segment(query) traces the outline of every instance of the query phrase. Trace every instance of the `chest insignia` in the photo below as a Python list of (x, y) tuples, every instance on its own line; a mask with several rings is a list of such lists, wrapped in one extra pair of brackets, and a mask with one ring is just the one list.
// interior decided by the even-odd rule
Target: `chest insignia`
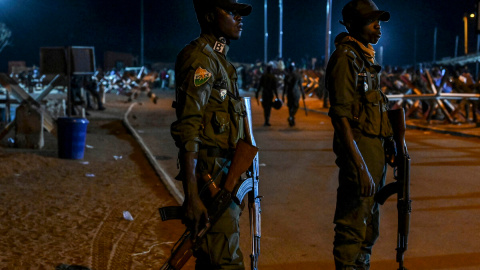
[(194, 85), (197, 87), (202, 85), (208, 81), (212, 76), (212, 74), (205, 69), (198, 67), (195, 72), (194, 77)]
[(227, 96), (227, 90), (225, 89), (221, 89), (220, 92), (220, 98), (223, 100), (225, 100), (226, 94)]

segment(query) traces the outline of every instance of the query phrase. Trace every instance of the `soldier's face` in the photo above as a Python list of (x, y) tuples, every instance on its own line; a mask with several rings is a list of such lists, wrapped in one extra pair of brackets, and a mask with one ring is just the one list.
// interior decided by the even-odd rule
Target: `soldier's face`
[(241, 36), (243, 29), (242, 16), (235, 13), (224, 10), (220, 8), (217, 8), (217, 17), (216, 21), (218, 29), (223, 36), (227, 39), (232, 40), (238, 40)]
[(377, 44), (381, 36), (381, 29), (380, 22), (381, 21), (377, 20), (363, 26), (363, 27), (360, 32), (360, 37), (364, 43)]

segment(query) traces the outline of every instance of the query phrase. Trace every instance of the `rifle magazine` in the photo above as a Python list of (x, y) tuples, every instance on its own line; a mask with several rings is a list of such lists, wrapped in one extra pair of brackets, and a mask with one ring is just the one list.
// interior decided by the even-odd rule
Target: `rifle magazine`
[(247, 193), (253, 190), (253, 184), (254, 180), (251, 178), (247, 178), (241, 183), (236, 192), (234, 192), (235, 195), (233, 199), (238, 204), (240, 204), (243, 200)]
[(383, 205), (385, 202), (391, 195), (396, 194), (397, 194), (399, 186), (398, 181), (394, 181), (396, 182), (392, 182), (386, 185), (377, 192), (376, 193), (374, 196), (374, 200), (381, 205)]

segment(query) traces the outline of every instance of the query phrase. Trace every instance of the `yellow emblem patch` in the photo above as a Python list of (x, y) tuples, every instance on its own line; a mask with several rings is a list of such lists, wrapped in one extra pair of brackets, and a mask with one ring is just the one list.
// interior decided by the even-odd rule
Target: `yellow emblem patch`
[(202, 85), (208, 81), (212, 76), (212, 74), (205, 69), (198, 67), (195, 72), (194, 77), (194, 85), (197, 86), (197, 87)]

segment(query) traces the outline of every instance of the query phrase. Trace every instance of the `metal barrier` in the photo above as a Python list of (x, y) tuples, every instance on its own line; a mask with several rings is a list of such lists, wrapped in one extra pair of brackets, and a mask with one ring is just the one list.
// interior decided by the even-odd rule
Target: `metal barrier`
[[(430, 120), (435, 109), (439, 108), (445, 116), (445, 117), (450, 123), (454, 123), (458, 122), (453, 118), (457, 114), (461, 114), (459, 106), (455, 107), (449, 100), (476, 101), (480, 100), (480, 94), (468, 93), (442, 93), (442, 87), (448, 78), (448, 74), (445, 74), (440, 83), (441, 86), (437, 89), (428, 70), (425, 71), (425, 72), (430, 92), (429, 94), (420, 94), (422, 92), (410, 82), (406, 84), (411, 88), (413, 92), (420, 93), (418, 94), (391, 94), (387, 96), (390, 101), (397, 101), (396, 107), (401, 106), (404, 101), (415, 101), (406, 113), (407, 118), (412, 112), (420, 107), (420, 101), (429, 101), (430, 103), (429, 109), (425, 112), (422, 118), (427, 121)], [(473, 119), (476, 120), (476, 109), (474, 104), (472, 110)], [(466, 109), (464, 118), (468, 121), (468, 107)]]

